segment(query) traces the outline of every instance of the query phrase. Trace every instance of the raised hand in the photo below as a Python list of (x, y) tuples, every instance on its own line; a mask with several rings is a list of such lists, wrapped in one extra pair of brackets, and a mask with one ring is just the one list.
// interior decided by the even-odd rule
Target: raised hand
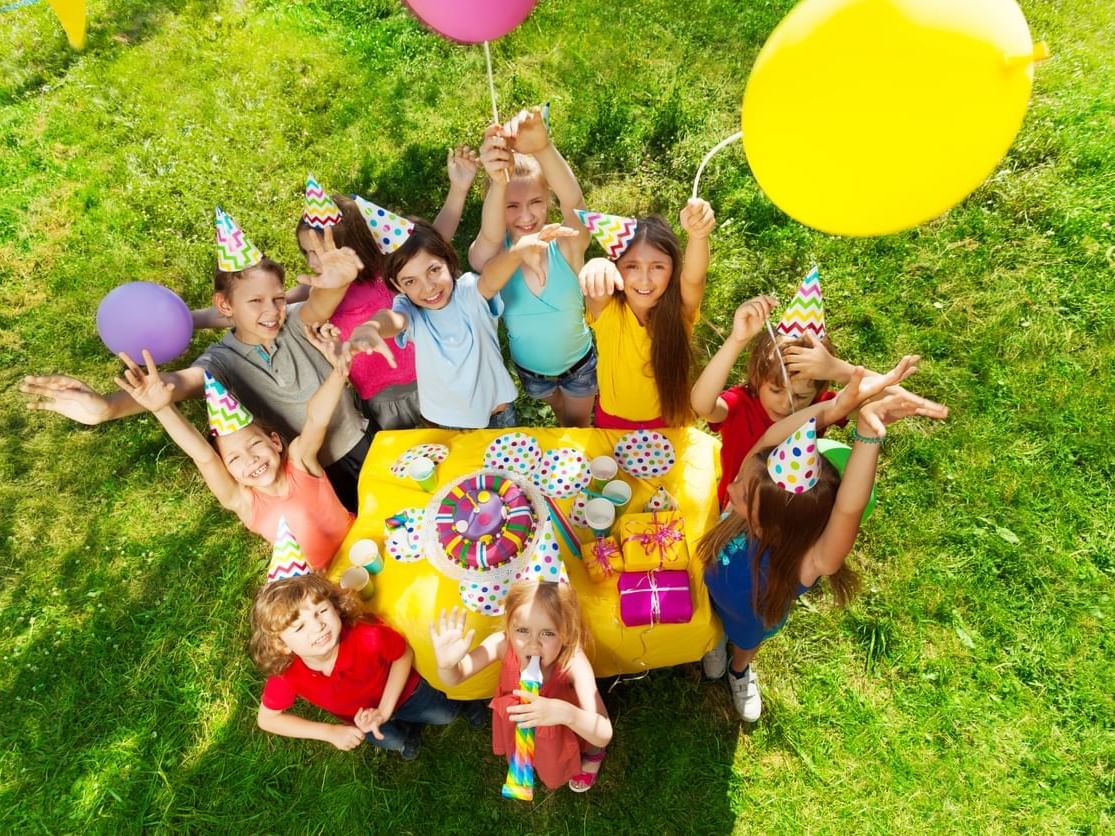
[(110, 410), (108, 401), (81, 380), (67, 375), (50, 375), (46, 376), (26, 376), (18, 387), (21, 392), (35, 399), (27, 401), (27, 408), (33, 410), (51, 411), (83, 424), (90, 425), (97, 425), (108, 419)]
[(510, 138), (512, 148), (516, 151), (523, 154), (536, 154), (549, 146), (550, 138), (542, 114), (541, 107), (536, 106), (527, 110), (522, 110), (505, 125), (503, 129), (504, 135)]
[(707, 201), (699, 198), (691, 198), (680, 212), (680, 223), (691, 239), (695, 238), (700, 239), (708, 238), (715, 227), (715, 216), (711, 206)]
[(127, 353), (121, 352), (117, 355), (126, 367), (123, 376), (114, 378), (114, 382), (141, 406), (153, 413), (173, 403), (173, 384), (162, 381), (152, 355), (147, 349), (143, 349), (142, 353), (146, 368), (146, 375)]
[(479, 159), (489, 177), (493, 179), (499, 178), (503, 182), (512, 167), (512, 154), (508, 139), (504, 136), (502, 127), (493, 123), (486, 128), (483, 141), (481, 146)]
[(908, 391), (900, 386), (895, 385), (886, 388), (884, 392), (861, 406), (859, 411), (858, 422), (864, 424), (869, 434), (880, 438), (886, 436), (886, 427), (902, 419), (916, 415), (941, 420), (948, 418), (949, 410), (947, 406), (934, 402)]
[(455, 667), (468, 653), (475, 634), (475, 629), (464, 630), (466, 617), (464, 610), (455, 606), (448, 614), (442, 609), (438, 620), (431, 624), (430, 633), (437, 664), (440, 669), (450, 669)]
[(346, 247), (338, 248), (335, 244), (332, 227), (326, 227), (321, 240), (316, 236), (309, 236), (311, 253), (317, 258), (309, 259), (315, 271), (313, 275), (299, 275), (297, 281), (315, 288), (326, 289), (337, 289), (345, 287), (354, 281), (364, 265), (353, 249)]
[(538, 232), (523, 236), (509, 249), (514, 252), (526, 253), (531, 251), (544, 252), (550, 242), (562, 238), (574, 238), (579, 235), (578, 231), (557, 223), (547, 224)]
[(466, 145), (462, 145), (448, 151), (447, 158), (447, 170), (450, 186), (467, 191), (470, 187), (477, 173), (481, 160), (476, 151)]
[(752, 298), (739, 305), (733, 316), (731, 337), (742, 345), (748, 342), (762, 330), (763, 325), (769, 318), (777, 301), (775, 297), (770, 295), (764, 295)]
[(383, 356), (391, 368), (396, 368), (397, 364), (392, 351), (380, 335), (379, 329), (374, 322), (369, 321), (358, 327), (351, 333), (349, 343), (350, 349), (353, 354), (370, 354), (377, 353)]
[(806, 345), (794, 345), (781, 349), (786, 363), (787, 371), (792, 375), (811, 380), (832, 380), (834, 376), (834, 368), (835, 358), (812, 332), (805, 332), (803, 336)]
[(621, 273), (613, 261), (598, 256), (586, 262), (578, 275), (578, 279), (583, 296), (594, 298), (600, 298), (611, 296), (614, 292), (623, 290), (624, 285)]
[(351, 367), (352, 351), (350, 344), (341, 340), (341, 331), (333, 323), (326, 321), (312, 325), (306, 322), (302, 323), (303, 332), (310, 343), (328, 360), (336, 372), (343, 377), (347, 377)]

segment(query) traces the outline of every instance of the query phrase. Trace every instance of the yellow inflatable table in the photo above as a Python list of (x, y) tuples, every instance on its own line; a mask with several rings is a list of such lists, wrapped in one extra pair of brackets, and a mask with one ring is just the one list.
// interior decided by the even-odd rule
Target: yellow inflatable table
[[(700, 569), (693, 554), (698, 539), (717, 521), (718, 441), (700, 431), (690, 428), (659, 430), (673, 445), (677, 463), (660, 478), (636, 478), (622, 471), (618, 474), (634, 489), (626, 514), (638, 512), (660, 485), (675, 497), (685, 521), (685, 533), (691, 556), (689, 571), (694, 613), (690, 622), (628, 628), (620, 620), (616, 575), (598, 584), (589, 579), (580, 557), (562, 541), (560, 552), (595, 641), (587, 650), (598, 678), (696, 661), (721, 637), (721, 626), (712, 611)], [(414, 650), (417, 670), (432, 684), (442, 689), (428, 631), (442, 610), (462, 605), (458, 580), (443, 576), (429, 560), (399, 561), (385, 551), (385, 520), (406, 508), (425, 507), (432, 497), (410, 478), (392, 474), (392, 466), (409, 450), (420, 444), (445, 445), (449, 453), (436, 469), (438, 486), (483, 467), (486, 447), (507, 430), (458, 431), (423, 429), (377, 433), (359, 479), (360, 513), (327, 574), (336, 582), (350, 565), (349, 549), (357, 540), (370, 539), (378, 543), (385, 566), (373, 579), (374, 589), (367, 608), (404, 634)], [(535, 437), (543, 451), (566, 447), (578, 448), (588, 458), (612, 454), (624, 431), (557, 428), (526, 428), (515, 431)], [(492, 695), (499, 667), (495, 665), (446, 693), (455, 699), (470, 699)], [(502, 618), (467, 611), (467, 627), (476, 629), (476, 642), (504, 626)], [(574, 528), (582, 543), (592, 539), (591, 530)], [(573, 498), (555, 500), (568, 517)]]

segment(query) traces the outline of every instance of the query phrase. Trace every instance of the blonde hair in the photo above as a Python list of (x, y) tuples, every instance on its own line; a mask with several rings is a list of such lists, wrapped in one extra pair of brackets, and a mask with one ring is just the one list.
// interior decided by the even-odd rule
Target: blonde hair
[(536, 582), (524, 582), (513, 583), (505, 603), (505, 630), (509, 633), (512, 616), (518, 609), (533, 602), (538, 602), (557, 625), (562, 647), (555, 662), (560, 670), (567, 670), (576, 652), (584, 647), (590, 637), (586, 627), (576, 594), (571, 584), (546, 581)]
[[(542, 188), (546, 192), (549, 203), (553, 203), (553, 194), (540, 165), (534, 156), (515, 152), (513, 156), (513, 161), (510, 175), (510, 179), (525, 178), (537, 179)], [(485, 181), (484, 194), (486, 195), (491, 182), (490, 178)]]
[(280, 674), (290, 666), (292, 653), (279, 634), (294, 622), (303, 603), (308, 599), (314, 604), (327, 600), (333, 605), (345, 625), (350, 626), (361, 618), (362, 612), (360, 599), (354, 591), (341, 589), (321, 575), (310, 574), (268, 583), (257, 592), (250, 615), (250, 629), (249, 652), (260, 672), (267, 676)]

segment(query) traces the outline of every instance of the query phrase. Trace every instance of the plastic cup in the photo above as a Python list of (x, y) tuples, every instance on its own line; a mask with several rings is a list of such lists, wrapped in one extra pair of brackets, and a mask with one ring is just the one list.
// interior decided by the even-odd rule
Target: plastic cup
[(616, 479), (605, 484), (600, 492), (603, 496), (613, 501), (617, 515), (622, 514), (630, 502), (632, 495), (632, 490), (629, 484), (623, 480)]
[(604, 485), (615, 478), (618, 470), (617, 460), (609, 456), (603, 455), (592, 459), (589, 464), (591, 480), (590, 487), (594, 492), (601, 493)]
[(341, 575), (340, 584), (342, 589), (355, 591), (364, 599), (370, 598), (374, 592), (374, 588), (371, 582), (369, 572), (362, 566), (352, 566)]
[(607, 499), (595, 498), (586, 503), (584, 513), (585, 519), (596, 538), (601, 538), (607, 537), (615, 521), (616, 513), (616, 506)]
[(349, 550), (348, 556), (351, 563), (355, 566), (362, 566), (371, 574), (377, 574), (382, 571), (384, 564), (383, 559), (379, 552), (379, 547), (375, 541), (368, 539), (362, 539), (353, 543)]
[(412, 461), (408, 468), (408, 475), (417, 482), (422, 489), (427, 492), (433, 492), (436, 487), (436, 467), (434, 462), (430, 459), (424, 456), (419, 456)]

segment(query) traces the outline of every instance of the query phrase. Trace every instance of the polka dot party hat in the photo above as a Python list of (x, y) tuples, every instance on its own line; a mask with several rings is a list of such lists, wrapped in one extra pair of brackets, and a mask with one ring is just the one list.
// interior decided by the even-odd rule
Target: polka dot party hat
[(320, 230), (337, 225), (343, 218), (341, 211), (337, 205), (311, 174), (307, 174), (305, 189), (304, 204), (302, 219), (313, 229)]
[(811, 418), (773, 450), (768, 457), (767, 462), (768, 473), (778, 486), (790, 493), (802, 493), (814, 487), (818, 480), (818, 462), (816, 419)]
[(212, 434), (216, 436), (226, 436), (248, 426), (254, 419), (252, 415), (221, 382), (205, 370), (204, 377), (204, 390), (209, 427)]
[(354, 200), (366, 222), (381, 253), (388, 254), (396, 250), (408, 240), (414, 228), (412, 222), (355, 194)]
[(267, 574), (267, 583), (310, 574), (311, 568), (301, 548), (290, 529), (284, 515), (279, 520), (270, 563)]
[(631, 218), (577, 209), (576, 213), (580, 221), (604, 249), (608, 258), (614, 261), (620, 257), (634, 238), (637, 227), (637, 221)]
[(818, 268), (814, 266), (810, 272), (804, 277), (796, 293), (787, 307), (777, 327), (778, 334), (793, 337), (801, 337), (807, 332), (812, 332), (817, 338), (825, 338), (825, 327), (822, 294)]
[(216, 242), (218, 269), (227, 272), (236, 272), (245, 270), (261, 262), (263, 258), (263, 253), (247, 239), (242, 230), (232, 218), (219, 207), (216, 207)]

